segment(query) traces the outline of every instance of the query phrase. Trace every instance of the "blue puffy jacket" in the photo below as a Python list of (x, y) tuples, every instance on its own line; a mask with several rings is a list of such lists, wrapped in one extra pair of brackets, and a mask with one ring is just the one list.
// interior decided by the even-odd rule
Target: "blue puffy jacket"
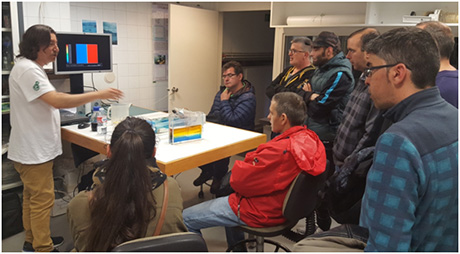
[(244, 87), (230, 97), (230, 99), (225, 101), (220, 101), (221, 93), (225, 90), (225, 86), (221, 86), (220, 91), (216, 95), (211, 109), (207, 117), (207, 121), (213, 122), (229, 126), (250, 130), (254, 130), (254, 124), (256, 108), (256, 98), (254, 89), (249, 81), (243, 80)]

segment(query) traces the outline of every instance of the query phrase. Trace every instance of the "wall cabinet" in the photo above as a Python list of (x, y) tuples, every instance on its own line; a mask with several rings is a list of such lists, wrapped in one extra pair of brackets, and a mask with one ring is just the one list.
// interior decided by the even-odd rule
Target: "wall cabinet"
[[(415, 25), (415, 23), (403, 23), (403, 16), (413, 13), (417, 16), (425, 16), (437, 9), (441, 9), (440, 21), (444, 22), (453, 27), (458, 27), (458, 2), (272, 2), (271, 9), (271, 27), (284, 27), (288, 28), (311, 27), (361, 27), (365, 26), (384, 27), (393, 27)], [(300, 23), (301, 16), (309, 22)], [(296, 21), (295, 17), (299, 18)]]
[(397, 27), (408, 26), (415, 26), (416, 23), (403, 23), (403, 16), (413, 13), (417, 16), (426, 16), (437, 9), (441, 9), (440, 21), (444, 22), (451, 27), (455, 37), (458, 37), (458, 2), (272, 2), (271, 6), (270, 27), (275, 28), (275, 32), (273, 66), (273, 79), (283, 70), (283, 66), (286, 56), (285, 52), (286, 38), (292, 36), (315, 36), (324, 31), (331, 31), (335, 33), (339, 36), (346, 36), (360, 28), (365, 27), (374, 27), (382, 33)]

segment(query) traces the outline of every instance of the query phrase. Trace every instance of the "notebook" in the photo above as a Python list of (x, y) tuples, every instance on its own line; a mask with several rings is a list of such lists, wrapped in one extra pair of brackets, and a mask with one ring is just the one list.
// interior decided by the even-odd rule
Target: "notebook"
[(89, 122), (89, 118), (84, 115), (78, 113), (74, 113), (66, 110), (60, 110), (60, 116), (61, 126), (68, 125), (77, 124), (85, 122)]

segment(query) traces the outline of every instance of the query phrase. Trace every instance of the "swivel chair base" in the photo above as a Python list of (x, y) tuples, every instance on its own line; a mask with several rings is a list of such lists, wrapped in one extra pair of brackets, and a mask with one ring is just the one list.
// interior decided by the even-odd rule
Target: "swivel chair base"
[(285, 252), (291, 252), (291, 250), (285, 246), (275, 241), (273, 241), (269, 239), (265, 239), (264, 237), (260, 236), (256, 236), (256, 238), (243, 240), (229, 247), (226, 251), (227, 252), (233, 252), (233, 251), (237, 246), (241, 246), (242, 244), (245, 248), (247, 243), (255, 243), (256, 251), (257, 252), (264, 252), (264, 248), (265, 248), (264, 244), (267, 244), (275, 246), (275, 248), (272, 252), (277, 252), (281, 249)]
[(206, 185), (210, 187), (211, 185), (208, 183), (206, 182), (200, 185), (200, 190), (198, 194), (198, 197), (201, 199), (205, 198), (204, 197), (203, 185)]

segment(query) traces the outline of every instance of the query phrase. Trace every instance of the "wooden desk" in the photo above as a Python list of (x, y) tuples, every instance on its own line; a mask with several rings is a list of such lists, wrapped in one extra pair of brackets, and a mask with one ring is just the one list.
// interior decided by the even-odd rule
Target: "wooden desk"
[[(203, 139), (172, 145), (168, 143), (168, 132), (158, 134), (159, 142), (157, 149), (156, 157), (159, 168), (168, 175), (172, 175), (227, 157), (256, 148), (259, 145), (266, 142), (266, 135), (259, 133), (207, 122), (203, 125)], [(104, 136), (99, 135), (95, 132), (91, 132), (91, 128), (82, 129), (78, 129), (77, 125), (61, 126), (61, 133), (62, 139), (102, 154), (106, 154), (106, 147), (107, 143)]]

